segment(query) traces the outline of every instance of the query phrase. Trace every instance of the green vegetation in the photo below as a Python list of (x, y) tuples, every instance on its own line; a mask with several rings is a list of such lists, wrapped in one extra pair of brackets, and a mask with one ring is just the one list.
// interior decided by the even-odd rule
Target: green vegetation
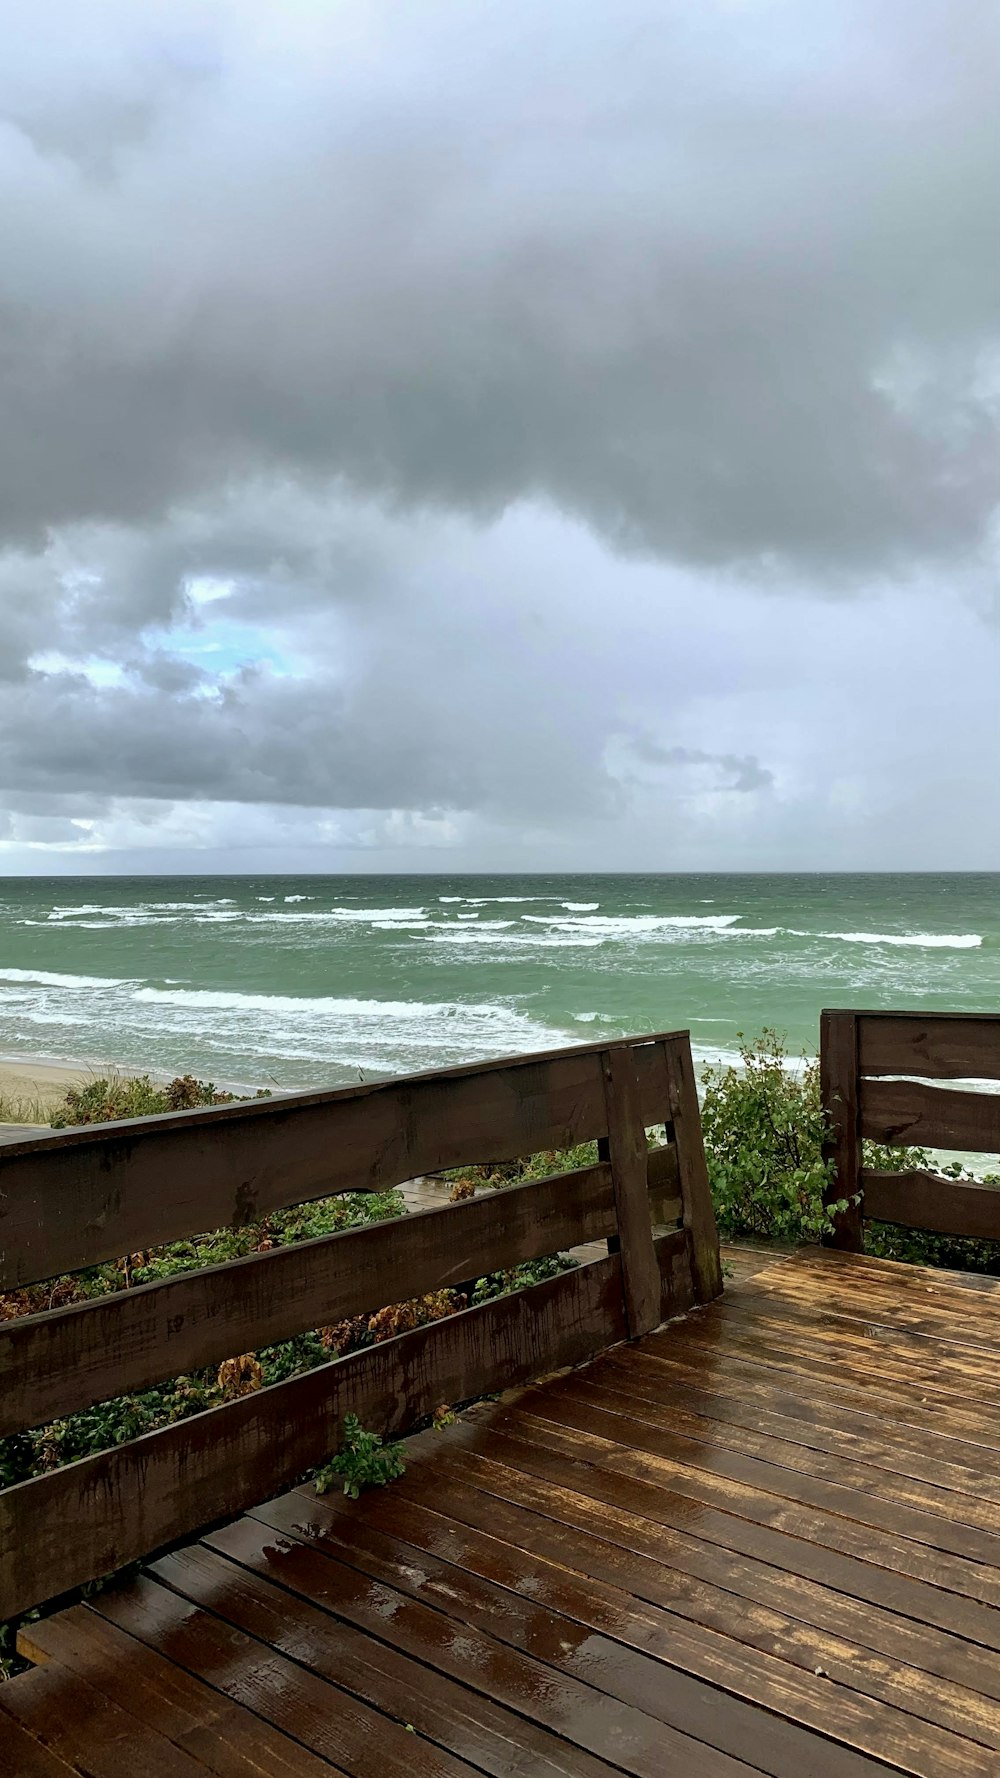
[[(165, 1084), (155, 1084), (147, 1074), (134, 1078), (113, 1072), (68, 1090), (63, 1104), (51, 1116), (51, 1125), (55, 1128), (93, 1124), (224, 1104), (235, 1102), (238, 1096), (188, 1075), (176, 1078)], [(258, 1098), (271, 1096), (265, 1091), (256, 1093)]]
[[(788, 1051), (775, 1031), (767, 1029), (753, 1041), (740, 1036), (741, 1066), (704, 1071), (702, 1118), (707, 1163), (720, 1233), (724, 1237), (795, 1243), (815, 1242), (829, 1225), (833, 1210), (847, 1207), (844, 1199), (825, 1209), (822, 1196), (832, 1173), (822, 1154), (825, 1120), (820, 1101), (819, 1064), (806, 1058), (790, 1069)], [(1000, 1275), (1000, 1244), (928, 1233), (869, 1221), (865, 1228), (865, 1251), (879, 1257)], [(866, 1141), (863, 1164), (877, 1170), (935, 1170), (953, 1178), (972, 1177), (957, 1163), (939, 1167), (925, 1149), (881, 1147)], [(1000, 1185), (1000, 1177), (985, 1175), (987, 1182)]]
[(385, 1485), (403, 1474), (405, 1469), (402, 1446), (396, 1442), (385, 1446), (379, 1434), (363, 1429), (356, 1415), (346, 1414), (343, 1441), (339, 1451), (328, 1463), (317, 1471), (315, 1478), (316, 1492), (323, 1494), (340, 1481), (345, 1496), (356, 1500), (365, 1488)]
[(12, 1095), (0, 1093), (0, 1125), (5, 1124), (36, 1125), (48, 1127), (50, 1119), (50, 1106), (39, 1096)]

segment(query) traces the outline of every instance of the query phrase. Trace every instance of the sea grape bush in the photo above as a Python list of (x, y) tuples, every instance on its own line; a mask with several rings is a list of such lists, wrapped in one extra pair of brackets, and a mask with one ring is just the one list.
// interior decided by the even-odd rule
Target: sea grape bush
[[(778, 1034), (770, 1027), (751, 1040), (739, 1035), (741, 1065), (704, 1070), (702, 1116), (707, 1165), (720, 1233), (724, 1236), (797, 1244), (820, 1239), (836, 1210), (846, 1207), (843, 1199), (824, 1208), (823, 1195), (831, 1178), (831, 1167), (822, 1154), (826, 1118), (821, 1104), (818, 1062), (804, 1057), (794, 1063)], [(1000, 1275), (1000, 1243), (942, 1235), (868, 1221), (865, 1226), (865, 1250), (875, 1256), (928, 1265)], [(881, 1171), (930, 1169), (954, 1178), (971, 1177), (959, 1163), (939, 1165), (925, 1149), (887, 1147), (866, 1141), (863, 1146), (864, 1166)], [(1000, 1176), (985, 1174), (982, 1181), (1000, 1186)]]
[(741, 1067), (707, 1068), (703, 1074), (702, 1122), (709, 1177), (721, 1235), (793, 1242), (818, 1240), (831, 1221), (822, 1199), (833, 1172), (821, 1153), (825, 1122), (820, 1100), (818, 1063), (803, 1058), (798, 1066), (790, 1067), (787, 1049), (775, 1031), (767, 1027), (755, 1040), (739, 1035)]

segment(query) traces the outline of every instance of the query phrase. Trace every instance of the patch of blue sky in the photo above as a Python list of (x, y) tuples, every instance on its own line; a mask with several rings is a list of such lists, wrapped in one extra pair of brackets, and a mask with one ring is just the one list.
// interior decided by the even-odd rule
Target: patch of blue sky
[(147, 640), (171, 655), (201, 669), (215, 679), (222, 679), (248, 665), (265, 665), (278, 676), (294, 676), (297, 668), (273, 635), (258, 626), (226, 618), (203, 616), (196, 627), (174, 627), (169, 630), (147, 633)]

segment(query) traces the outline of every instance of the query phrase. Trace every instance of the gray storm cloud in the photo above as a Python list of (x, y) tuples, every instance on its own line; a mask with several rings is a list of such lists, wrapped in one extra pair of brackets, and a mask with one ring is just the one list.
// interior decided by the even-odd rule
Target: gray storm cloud
[[(995, 15), (981, 0), (792, 5), (468, 7), (354, 2), (336, 8), (221, 6), (200, 15), (112, 6), (74, 26), (67, 7), (51, 7), (50, 78), (34, 65), (45, 11), (11, 19), (0, 80), (0, 220), (4, 241), (0, 524), (13, 538), (86, 517), (144, 518), (251, 470), (338, 477), (388, 498), (493, 513), (518, 497), (549, 498), (620, 544), (701, 562), (788, 560), (832, 571), (961, 550), (978, 542), (995, 493), (986, 352), (997, 328)], [(97, 37), (73, 80), (83, 25)]]
[[(848, 613), (876, 589), (905, 675), (913, 651), (902, 614), (929, 582), (982, 599), (997, 501), (1000, 323), (996, 16), (985, 0), (717, 0), (716, 4), (512, 5), (346, 0), (341, 5), (112, 0), (96, 12), (44, 0), (0, 11), (0, 784), (32, 843), (119, 798), (144, 826), (158, 806), (202, 801), (273, 809), (453, 810), (550, 831), (665, 805), (702, 771), (717, 793), (709, 819), (738, 824), (795, 789), (798, 755), (773, 688), (766, 711), (745, 704), (745, 659), (782, 658), (782, 630), (832, 598)], [(741, 600), (772, 641), (731, 647)], [(855, 820), (858, 790), (840, 786), (833, 807)], [(970, 760), (991, 744), (987, 719), (967, 740)], [(813, 646), (803, 639), (794, 671), (809, 676)], [(791, 844), (781, 815), (772, 833), (783, 857)]]

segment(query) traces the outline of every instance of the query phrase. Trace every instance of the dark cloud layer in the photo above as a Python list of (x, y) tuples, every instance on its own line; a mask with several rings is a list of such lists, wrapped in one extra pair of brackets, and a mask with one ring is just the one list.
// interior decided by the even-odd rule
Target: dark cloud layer
[[(866, 592), (888, 615), (869, 652), (901, 663), (880, 694), (897, 711), (925, 660), (900, 614), (938, 587), (943, 608), (989, 584), (1000, 405), (997, 47), (993, 5), (972, 0), (715, 0), (700, 7), (625, 0), (613, 7), (345, 0), (340, 4), (112, 0), (96, 12), (41, 0), (9, 13), (0, 78), (0, 786), (25, 844), (73, 842), (73, 823), (127, 805), (138, 833), (172, 806), (259, 806), (259, 832), (283, 810), (396, 811), (433, 825), (451, 816), (551, 838), (679, 811), (745, 854), (753, 819), (780, 861), (796, 854), (781, 798), (809, 802), (788, 712), (819, 708), (827, 665), (800, 637), (794, 672), (815, 677), (816, 698), (769, 683), (769, 662), (831, 596), (853, 625)], [(826, 818), (849, 824), (880, 804), (843, 773)], [(970, 714), (969, 759), (990, 749), (990, 727)], [(896, 735), (899, 719), (865, 711), (873, 731)], [(868, 669), (844, 651), (857, 691)], [(745, 697), (751, 656), (759, 702)]]
[(518, 497), (549, 497), (623, 543), (697, 561), (784, 560), (837, 569), (961, 550), (978, 542), (996, 489), (982, 356), (997, 328), (995, 14), (982, 0), (862, 0), (852, 3), (542, 8), (424, 4), (405, 9), (361, 0), (341, 7), (219, 7), (217, 30), (192, 41), (182, 12), (102, 8), (86, 79), (72, 83), (73, 33), (51, 89), (19, 81), (18, 31), (5, 47), (6, 123), (0, 143), (5, 248), (0, 523), (14, 537), (87, 516), (145, 517), (250, 470), (342, 477), (387, 497), (492, 512)]

